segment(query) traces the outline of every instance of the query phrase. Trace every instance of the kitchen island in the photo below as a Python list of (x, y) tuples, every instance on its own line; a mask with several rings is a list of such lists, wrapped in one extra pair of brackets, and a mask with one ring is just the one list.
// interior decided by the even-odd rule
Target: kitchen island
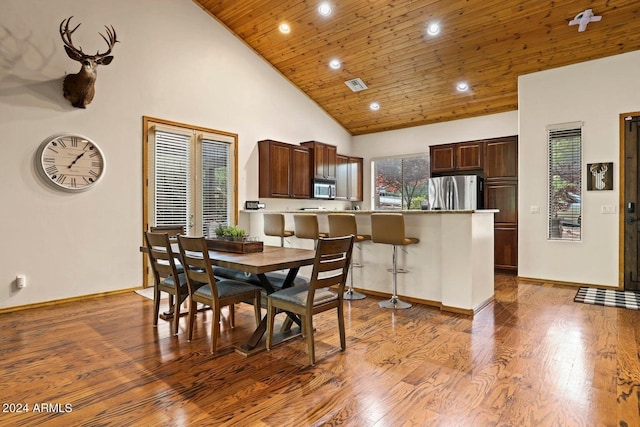
[[(472, 315), (492, 301), (494, 296), (494, 236), (493, 227), (495, 210), (472, 210), (438, 211), (406, 210), (401, 212), (405, 215), (405, 235), (421, 239), (418, 244), (400, 248), (398, 252), (398, 268), (407, 269), (408, 273), (398, 274), (398, 295), (405, 300), (438, 307), (442, 310)], [(363, 268), (354, 269), (354, 288), (360, 292), (386, 297), (391, 295), (392, 275), (386, 270), (391, 267), (392, 246), (366, 241), (354, 248), (353, 261), (362, 264)], [(246, 210), (240, 212), (240, 225), (253, 236), (257, 236), (268, 245), (279, 246), (279, 238), (263, 235), (263, 213), (276, 212), (285, 214), (286, 229), (294, 230), (293, 214), (313, 213), (318, 215), (320, 231), (329, 231), (327, 215), (333, 213), (355, 213), (359, 234), (371, 234), (370, 214), (386, 211), (352, 210), (319, 210), (284, 210), (280, 211)], [(286, 239), (286, 246), (313, 249), (313, 241), (292, 237)]]

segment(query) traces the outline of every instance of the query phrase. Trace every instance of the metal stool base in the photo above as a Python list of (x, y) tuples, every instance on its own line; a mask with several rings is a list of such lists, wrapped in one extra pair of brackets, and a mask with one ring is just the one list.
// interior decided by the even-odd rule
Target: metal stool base
[(348, 290), (344, 292), (343, 298), (346, 300), (361, 300), (366, 298), (366, 295), (363, 294), (355, 291), (351, 289), (348, 289)]
[(378, 306), (382, 308), (393, 309), (407, 309), (413, 306), (409, 303), (402, 301), (395, 296), (393, 296), (390, 300), (384, 301), (379, 302)]

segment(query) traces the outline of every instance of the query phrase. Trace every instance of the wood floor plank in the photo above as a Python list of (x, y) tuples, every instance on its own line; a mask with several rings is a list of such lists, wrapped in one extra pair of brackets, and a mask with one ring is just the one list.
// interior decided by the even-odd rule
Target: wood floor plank
[[(472, 318), (416, 304), (409, 310), (390, 311), (379, 308), (375, 297), (345, 303), (346, 351), (340, 351), (335, 315), (326, 312), (314, 318), (317, 364), (307, 367), (306, 341), (300, 336), (248, 358), (230, 351), (208, 352), (212, 312), (198, 312), (192, 342), (186, 341), (186, 317), (181, 318), (178, 336), (172, 336), (170, 323), (162, 320), (153, 328), (153, 302), (133, 293), (101, 297), (0, 315), (0, 372), (2, 376), (0, 424), (21, 426), (124, 425), (322, 426), (327, 425), (364, 426), (431, 426), (472, 425), (601, 426), (640, 425), (640, 311), (573, 303), (577, 288), (519, 281), (514, 276), (496, 275), (496, 299)], [(226, 310), (221, 321), (220, 348), (227, 349), (246, 341), (255, 326), (251, 305), (236, 306), (236, 328), (230, 328)], [(17, 413), (15, 404), (29, 404), (30, 411)], [(277, 316), (276, 330), (284, 317)]]

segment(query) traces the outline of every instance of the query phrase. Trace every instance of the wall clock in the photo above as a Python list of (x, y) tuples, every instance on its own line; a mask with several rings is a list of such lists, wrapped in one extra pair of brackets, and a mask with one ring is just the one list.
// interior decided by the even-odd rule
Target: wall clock
[(37, 158), (37, 166), (44, 179), (55, 188), (73, 192), (84, 191), (96, 185), (105, 174), (105, 158), (103, 153), (93, 141), (83, 136), (71, 133), (64, 133), (48, 137), (40, 146)]

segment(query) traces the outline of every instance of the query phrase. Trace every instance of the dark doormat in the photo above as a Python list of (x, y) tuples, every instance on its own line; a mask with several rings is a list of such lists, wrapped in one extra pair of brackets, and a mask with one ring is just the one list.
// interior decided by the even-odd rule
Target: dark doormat
[(640, 310), (640, 294), (635, 292), (615, 290), (602, 289), (587, 287), (580, 287), (574, 299), (575, 302), (605, 306), (624, 308), (635, 310)]

